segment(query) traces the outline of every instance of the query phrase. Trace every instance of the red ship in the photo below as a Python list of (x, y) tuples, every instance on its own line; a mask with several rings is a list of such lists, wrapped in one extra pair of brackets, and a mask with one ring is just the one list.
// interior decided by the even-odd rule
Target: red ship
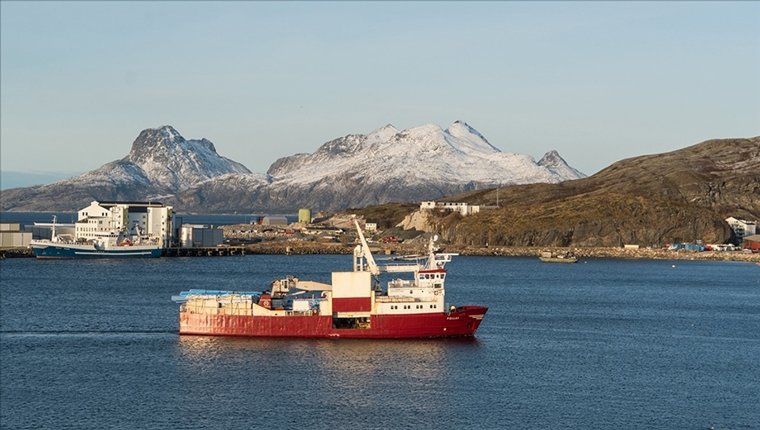
[[(377, 339), (455, 337), (473, 336), (487, 311), (487, 307), (446, 305), (445, 298), (446, 265), (455, 254), (436, 253), (435, 238), (430, 241), (427, 258), (420, 261), (377, 266), (360, 228), (356, 222), (360, 243), (354, 250), (353, 272), (332, 272), (332, 284), (300, 280), (291, 276), (273, 282), (270, 290), (261, 292), (190, 290), (172, 298), (181, 304), (179, 315), (179, 333), (185, 335), (323, 338), (373, 338)], [(384, 290), (380, 286), (378, 278), (381, 272), (392, 273), (413, 273), (413, 279), (392, 279)]]

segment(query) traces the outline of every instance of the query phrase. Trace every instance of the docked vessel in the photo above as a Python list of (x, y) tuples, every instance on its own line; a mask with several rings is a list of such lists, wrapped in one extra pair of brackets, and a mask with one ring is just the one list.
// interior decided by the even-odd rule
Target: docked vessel
[[(300, 280), (290, 276), (273, 282), (270, 289), (263, 291), (224, 291), (190, 290), (173, 297), (174, 301), (180, 303), (179, 320), (179, 333), (185, 335), (215, 335), (269, 337), (359, 338), (412, 338), (473, 336), (487, 311), (485, 306), (455, 306), (446, 304), (444, 286), (447, 273), (445, 266), (455, 254), (437, 253), (433, 239), (429, 244), (427, 257), (417, 262), (382, 266), (376, 264), (360, 228), (356, 222), (360, 243), (354, 250), (353, 272), (332, 272), (331, 284)], [(413, 273), (413, 279), (392, 279), (384, 289), (379, 285), (380, 272), (391, 273)]]
[(540, 253), (539, 259), (543, 262), (550, 263), (575, 263), (578, 261), (574, 254), (570, 252), (558, 253), (554, 253), (547, 251)]
[(144, 237), (139, 234), (129, 237), (122, 233), (96, 233), (96, 239), (84, 241), (78, 241), (71, 235), (65, 234), (57, 235), (55, 217), (51, 233), (51, 239), (32, 240), (29, 245), (36, 257), (42, 259), (93, 258), (123, 258), (146, 257), (153, 258), (161, 256), (163, 250), (156, 240)]
[(32, 240), (30, 245), (36, 257), (42, 259), (89, 258), (104, 258), (147, 257), (153, 258), (162, 256), (162, 248), (155, 244), (151, 245), (131, 244), (126, 243), (120, 244), (109, 241), (104, 241), (82, 244), (48, 240)]

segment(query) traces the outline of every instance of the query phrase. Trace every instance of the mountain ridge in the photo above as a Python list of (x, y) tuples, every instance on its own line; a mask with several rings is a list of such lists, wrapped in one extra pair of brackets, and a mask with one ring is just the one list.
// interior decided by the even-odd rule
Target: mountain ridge
[(171, 126), (145, 129), (135, 139), (127, 156), (73, 178), (42, 186), (3, 190), (2, 210), (75, 210), (93, 200), (145, 200), (159, 197), (179, 210), (201, 212), (256, 211), (292, 211), (303, 206), (323, 210), (336, 210), (351, 206), (374, 204), (397, 200), (406, 201), (429, 199), (499, 183), (558, 182), (583, 175), (559, 157), (555, 168), (539, 165), (529, 156), (502, 152), (488, 142), (482, 134), (461, 120), (444, 129), (432, 123), (400, 131), (389, 124), (366, 134), (350, 134), (325, 143), (312, 153), (300, 153), (275, 160), (265, 174), (253, 173), (243, 165), (218, 154), (213, 143), (207, 139), (187, 140)]

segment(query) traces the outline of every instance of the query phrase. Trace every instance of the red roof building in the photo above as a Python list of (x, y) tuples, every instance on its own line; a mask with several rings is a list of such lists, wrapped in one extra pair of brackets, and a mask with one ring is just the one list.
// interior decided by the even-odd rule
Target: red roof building
[(760, 252), (760, 234), (757, 234), (749, 236), (743, 238), (743, 249), (748, 249), (754, 252)]

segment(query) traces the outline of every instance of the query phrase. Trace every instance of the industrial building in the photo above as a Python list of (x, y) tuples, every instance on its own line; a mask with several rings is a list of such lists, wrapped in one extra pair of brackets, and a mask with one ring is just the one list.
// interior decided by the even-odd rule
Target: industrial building
[(94, 201), (88, 206), (78, 211), (78, 219), (75, 225), (75, 238), (87, 240), (96, 238), (104, 233), (111, 233), (125, 232), (129, 234), (135, 234), (158, 238), (164, 248), (171, 246), (174, 234), (173, 222), (174, 214), (173, 208), (157, 202), (102, 202)]
[(183, 224), (180, 228), (180, 246), (183, 248), (206, 248), (218, 246), (224, 242), (224, 237), (223, 230), (218, 228), (212, 228), (205, 225)]
[(741, 244), (744, 238), (748, 236), (754, 235), (758, 233), (757, 226), (757, 222), (748, 220), (739, 219), (732, 217), (725, 219), (733, 231), (736, 238), (736, 243)]
[(0, 223), (0, 248), (16, 248), (27, 247), (32, 239), (32, 232), (20, 232), (20, 223)]
[(264, 216), (262, 220), (262, 225), (267, 225), (272, 226), (276, 225), (285, 226), (289, 225), (289, 223), (287, 217), (283, 216)]
[(750, 250), (754, 252), (760, 252), (760, 234), (757, 234), (749, 236), (743, 238), (742, 248)]
[(478, 213), (480, 212), (480, 205), (469, 205), (463, 202), (443, 202), (427, 201), (423, 201), (420, 205), (420, 210), (431, 210), (435, 209), (444, 210), (455, 211), (459, 212), (463, 216)]

